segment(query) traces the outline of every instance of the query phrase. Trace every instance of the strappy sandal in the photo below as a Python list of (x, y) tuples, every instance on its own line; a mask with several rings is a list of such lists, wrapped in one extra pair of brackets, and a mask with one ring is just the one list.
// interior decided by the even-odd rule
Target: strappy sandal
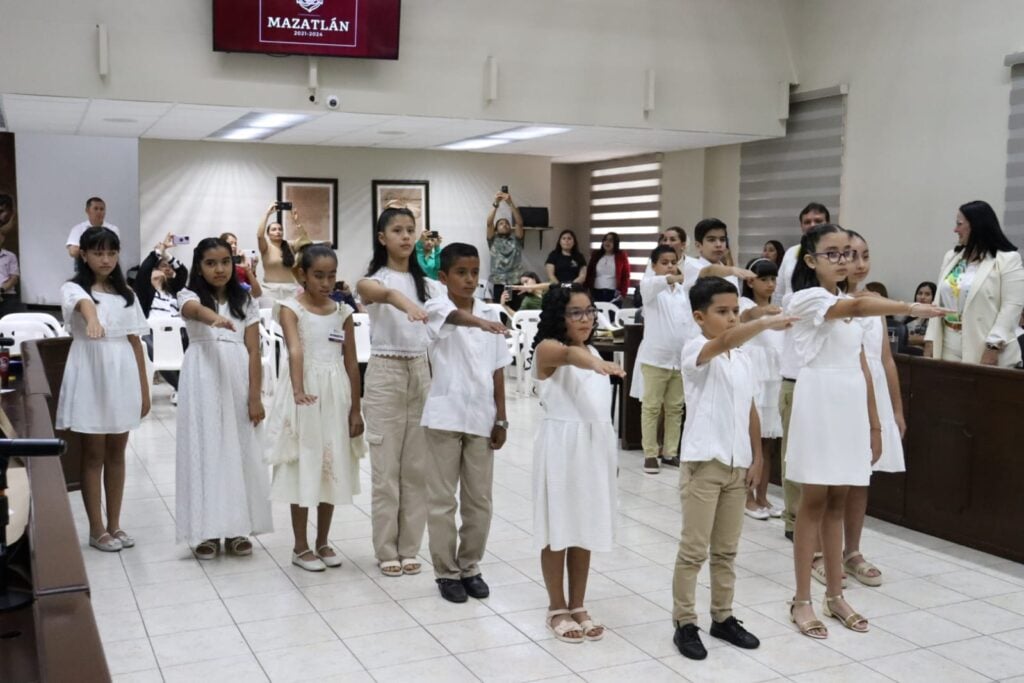
[[(343, 562), (339, 554), (330, 545), (326, 544), (317, 548), (315, 554), (327, 567), (332, 568), (342, 567)], [(326, 555), (322, 552), (325, 550), (329, 550), (333, 554), (329, 555)]]
[(229, 554), (237, 556), (247, 556), (252, 555), (253, 547), (251, 541), (246, 537), (233, 537), (225, 540), (225, 544), (226, 550)]
[(215, 539), (208, 539), (196, 545), (193, 551), (194, 556), (200, 560), (212, 560), (219, 554), (219, 540)]
[[(830, 609), (830, 603), (835, 600), (843, 600), (844, 596), (841, 594), (838, 596), (825, 596), (823, 604), (823, 612), (826, 617), (834, 618), (841, 622), (847, 629), (860, 633), (867, 633), (869, 629), (867, 619), (855, 611), (851, 612), (851, 614), (844, 618)], [(858, 629), (858, 625), (863, 626)]]
[(393, 578), (402, 576), (402, 564), (397, 560), (380, 561), (378, 565), (382, 575)]
[(800, 606), (812, 606), (812, 600), (799, 600), (795, 599), (789, 601), (791, 622), (796, 625), (801, 634), (814, 639), (826, 639), (828, 635), (828, 630), (824, 623), (817, 619), (810, 620), (803, 622), (797, 622), (794, 613), (794, 608)]
[[(811, 575), (821, 584), (827, 587), (827, 577), (824, 564), (823, 554), (817, 551), (813, 556), (811, 568)], [(844, 572), (841, 585), (842, 588), (847, 588), (847, 577)], [(814, 564), (819, 560), (823, 561), (819, 564)]]
[(122, 550), (123, 545), (119, 540), (108, 533), (104, 533), (97, 537), (89, 537), (89, 544), (90, 546), (104, 552), (118, 552)]
[[(585, 639), (589, 641), (598, 641), (603, 638), (605, 630), (604, 625), (590, 618), (581, 622), (577, 622), (584, 634)], [(581, 613), (587, 612), (585, 606), (569, 610), (570, 616)], [(594, 634), (595, 630), (598, 633)]]
[[(871, 587), (878, 587), (882, 585), (882, 575), (876, 566), (864, 559), (860, 551), (854, 551), (844, 555), (843, 566), (846, 571), (853, 575), (854, 578), (864, 585)], [(854, 564), (852, 560), (859, 557), (861, 562)], [(874, 571), (874, 576), (870, 573)]]
[(415, 575), (420, 573), (422, 569), (422, 564), (417, 558), (406, 558), (401, 560), (401, 569), (404, 574), (411, 575)]
[[(568, 643), (576, 644), (583, 643), (586, 639), (585, 632), (582, 625), (571, 619), (561, 621), (556, 625), (553, 624), (553, 618), (560, 616), (571, 616), (570, 610), (565, 609), (547, 611), (546, 625), (547, 629), (552, 633), (557, 640)], [(572, 632), (579, 632), (584, 635), (575, 638), (565, 635)]]
[(119, 528), (112, 533), (113, 537), (120, 541), (123, 548), (131, 548), (135, 546), (135, 540), (124, 531)]

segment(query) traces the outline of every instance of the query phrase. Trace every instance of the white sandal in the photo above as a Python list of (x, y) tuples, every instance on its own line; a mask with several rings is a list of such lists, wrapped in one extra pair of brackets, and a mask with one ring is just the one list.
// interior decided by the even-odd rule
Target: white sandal
[[(569, 609), (559, 609), (547, 611), (546, 625), (547, 629), (552, 633), (557, 640), (568, 643), (576, 644), (583, 643), (586, 639), (585, 632), (582, 625), (571, 619), (559, 622), (556, 626), (552, 624), (552, 620), (556, 617), (566, 615), (571, 616)], [(585, 634), (575, 638), (569, 637), (564, 634), (575, 631)]]
[[(333, 568), (342, 566), (343, 562), (339, 554), (329, 545), (326, 544), (316, 549), (315, 555), (328, 567)], [(322, 553), (325, 549), (330, 550), (335, 553), (332, 555), (325, 555)]]
[(104, 552), (118, 552), (122, 550), (123, 545), (121, 541), (108, 533), (102, 533), (98, 538), (89, 537), (89, 544), (90, 546)]
[[(606, 628), (600, 623), (589, 618), (581, 622), (576, 622), (583, 632), (586, 640), (591, 641), (598, 641), (602, 639)], [(579, 607), (569, 611), (570, 616), (589, 611), (584, 607)], [(591, 632), (601, 628), (600, 634), (595, 635), (591, 635)]]
[(225, 539), (225, 549), (229, 554), (237, 556), (251, 556), (253, 552), (253, 548), (251, 540), (243, 536)]
[(400, 577), (402, 574), (402, 564), (397, 560), (380, 561), (378, 565), (382, 575), (393, 578)]
[[(812, 560), (811, 573), (812, 577), (822, 585), (827, 587), (827, 578), (824, 561), (822, 553), (815, 553)], [(847, 588), (847, 577), (844, 571), (841, 584), (842, 588)], [(819, 559), (822, 560), (820, 564), (815, 564)]]
[(112, 536), (121, 542), (123, 548), (131, 548), (135, 546), (135, 539), (120, 528), (113, 532)]
[(401, 568), (403, 573), (409, 575), (415, 575), (420, 573), (422, 569), (422, 563), (416, 558), (406, 558), (401, 560)]
[[(316, 555), (312, 550), (305, 550), (301, 554), (293, 552), (292, 559), (293, 564), (307, 571), (314, 572), (326, 571), (326, 566)], [(307, 555), (311, 555), (313, 559), (302, 559)]]

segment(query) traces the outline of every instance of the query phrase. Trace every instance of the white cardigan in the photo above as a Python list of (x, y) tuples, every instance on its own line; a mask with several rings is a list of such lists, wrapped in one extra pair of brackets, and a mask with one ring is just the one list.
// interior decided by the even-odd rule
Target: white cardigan
[[(987, 256), (980, 262), (967, 296), (962, 315), (962, 361), (970, 363), (979, 363), (987, 341), (1005, 344), (997, 365), (1010, 368), (1021, 361), (1021, 349), (1015, 337), (1015, 333), (1024, 303), (1024, 268), (1019, 252), (1000, 251), (994, 256)], [(932, 318), (929, 323), (925, 339), (933, 344), (933, 358), (942, 359), (944, 325), (941, 318)], [(960, 259), (961, 254), (952, 249), (945, 255), (938, 282), (944, 279)]]

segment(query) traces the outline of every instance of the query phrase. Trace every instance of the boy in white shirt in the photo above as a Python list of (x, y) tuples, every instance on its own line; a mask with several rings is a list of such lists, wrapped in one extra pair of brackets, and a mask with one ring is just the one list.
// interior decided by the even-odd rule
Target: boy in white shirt
[[(426, 301), (429, 342), (428, 350), (433, 376), (420, 423), (425, 427), (430, 461), (427, 472), (429, 546), (439, 591), (444, 599), (457, 603), (466, 602), (468, 596), (485, 599), (490, 593), (478, 566), (484, 553), (492, 515), (493, 451), (503, 447), (507, 433), (503, 368), (512, 361), (503, 335), (507, 332), (493, 311), (474, 296), (479, 283), (480, 260), (476, 247), (462, 243), (451, 243), (440, 254), (439, 281), (447, 287), (447, 294)], [(462, 522), (461, 528), (456, 529), (455, 514), (458, 508)], [(458, 488), (462, 506), (455, 498)]]
[(733, 285), (720, 277), (703, 277), (690, 290), (689, 296), (694, 319), (703, 334), (685, 344), (682, 354), (682, 369), (693, 412), (685, 425), (680, 483), (683, 525), (673, 580), (674, 642), (681, 654), (691, 659), (703, 659), (708, 655), (698, 635), (695, 595), (698, 572), (710, 553), (712, 635), (745, 649), (758, 648), (759, 640), (747, 631), (732, 614), (735, 579), (734, 563), (742, 530), (747, 489), (755, 487), (762, 466), (760, 425), (754, 399), (755, 381), (748, 358), (739, 347), (764, 330), (790, 327), (794, 318), (767, 316), (740, 324), (738, 292)]
[(639, 285), (645, 305), (644, 336), (639, 349), (636, 362), (643, 379), (641, 418), (642, 442), (644, 453), (644, 473), (659, 474), (658, 422), (663, 407), (665, 412), (663, 445), (661, 463), (674, 467), (679, 467), (678, 449), (684, 400), (683, 383), (679, 364), (680, 350), (687, 339), (695, 335), (686, 294), (682, 286), (683, 277), (679, 272), (677, 254), (671, 246), (662, 245), (655, 248), (651, 255), (652, 275), (641, 280)]
[(714, 276), (723, 278), (730, 282), (739, 290), (740, 279), (757, 278), (754, 274), (746, 269), (725, 265), (722, 260), (727, 256), (729, 246), (726, 223), (716, 218), (706, 218), (697, 223), (694, 229), (694, 240), (699, 254), (698, 258), (687, 259), (683, 265), (683, 274), (685, 278), (684, 288), (688, 291), (700, 278)]

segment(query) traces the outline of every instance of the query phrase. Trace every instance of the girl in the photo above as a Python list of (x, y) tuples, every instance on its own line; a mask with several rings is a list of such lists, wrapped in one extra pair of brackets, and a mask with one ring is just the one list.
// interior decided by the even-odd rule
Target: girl
[[(925, 336), (929, 320), (921, 318), (908, 318), (903, 321), (906, 324), (908, 333), (908, 344), (923, 349), (925, 342)], [(937, 290), (936, 284), (928, 281), (919, 284), (915, 291), (914, 302), (929, 304), (934, 303)]]
[(371, 323), (371, 357), (366, 370), (365, 412), (372, 471), (372, 524), (375, 553), (381, 572), (390, 577), (419, 573), (422, 566), (417, 558), (426, 524), (427, 511), (426, 474), (426, 436), (420, 421), (430, 382), (430, 372), (426, 357), (427, 344), (426, 313), (422, 306), (428, 298), (447, 293), (438, 283), (426, 278), (414, 256), (416, 226), (413, 212), (403, 208), (390, 208), (383, 211), (377, 221), (373, 256), (365, 278), (357, 282), (357, 291), (368, 310)]
[(585, 281), (586, 287), (591, 290), (595, 301), (611, 302), (617, 305), (627, 296), (630, 282), (630, 266), (627, 254), (620, 249), (620, 241), (618, 233), (610, 232), (603, 237), (600, 249), (593, 250)]
[(290, 210), (292, 221), (298, 232), (298, 239), (290, 243), (284, 239), (284, 229), (281, 223), (276, 221), (267, 223), (273, 213), (278, 212), (278, 202), (269, 206), (264, 217), (259, 224), (257, 233), (258, 247), (264, 267), (263, 293), (271, 302), (282, 301), (295, 296), (299, 290), (292, 271), (295, 264), (295, 254), (299, 249), (310, 241), (294, 210)]
[[(534, 370), (545, 417), (535, 437), (533, 474), (534, 538), (541, 551), (541, 566), (550, 600), (545, 625), (559, 641), (575, 643), (603, 638), (604, 627), (592, 620), (583, 605), (592, 551), (607, 552), (613, 548), (616, 505), (616, 479), (617, 451), (610, 415), (611, 394), (607, 376), (624, 377), (625, 371), (614, 363), (605, 362), (589, 344), (595, 326), (596, 311), (585, 288), (577, 284), (552, 288), (544, 297), (535, 343)], [(568, 568), (568, 602), (563, 591), (564, 568)]]
[[(79, 245), (76, 276), (62, 286), (62, 310), (66, 328), (73, 338), (60, 391), (55, 427), (79, 433), (82, 445), (82, 494), (89, 523), (89, 545), (101, 551), (114, 552), (135, 546), (134, 539), (119, 527), (125, 477), (125, 452), (129, 434), (150, 411), (150, 396), (141, 337), (150, 331), (137, 297), (127, 285), (118, 263), (120, 244), (118, 236), (106, 227), (83, 232)], [(103, 495), (106, 499), (107, 524), (103, 523), (101, 506)]]
[(224, 537), (226, 551), (235, 555), (252, 555), (252, 543), (246, 536), (273, 531), (269, 492), (269, 481), (256, 428), (265, 417), (261, 397), (260, 314), (257, 304), (237, 280), (230, 245), (220, 238), (205, 238), (195, 248), (188, 287), (179, 293), (178, 301), (191, 341), (183, 359), (177, 428), (176, 489), (176, 515), (177, 539), (194, 546), (194, 555), (201, 560), (212, 560), (219, 552), (220, 539)]
[(801, 366), (796, 378), (787, 455), (787, 478), (802, 484), (800, 507), (796, 519), (794, 550), (796, 594), (791, 603), (791, 618), (802, 634), (815, 638), (827, 638), (827, 628), (816, 619), (810, 598), (811, 564), (820, 533), (827, 583), (823, 612), (853, 631), (867, 632), (869, 623), (845, 601), (841, 590), (843, 517), (849, 486), (868, 486), (872, 465), (881, 455), (881, 430), (871, 375), (863, 356), (864, 326), (851, 318), (906, 314), (937, 318), (945, 311), (929, 305), (903, 303), (877, 297), (849, 297), (841, 293), (852, 254), (849, 234), (836, 224), (821, 224), (804, 234), (792, 280), (794, 293), (789, 299), (787, 314), (801, 318), (792, 328), (790, 341)]
[(762, 252), (762, 258), (766, 259), (774, 263), (778, 267), (780, 266), (785, 252), (785, 249), (782, 243), (776, 240), (770, 240), (765, 243)]
[[(353, 494), (358, 492), (358, 458), (362, 451), (358, 437), (364, 433), (360, 407), (360, 380), (351, 307), (329, 299), (337, 276), (337, 255), (328, 245), (306, 246), (301, 252), (297, 272), (304, 291), (299, 296), (280, 302), (279, 318), (288, 351), (289, 373), (282, 373), (275, 391), (270, 432), (270, 461), (275, 465), (272, 492), (273, 500), (290, 503), (294, 542), (292, 563), (307, 571), (322, 571), (329, 567), (341, 567), (341, 559), (329, 543), (329, 532), (335, 504), (351, 504)], [(317, 533), (314, 548), (309, 547), (307, 537), (309, 507), (317, 507)]]
[[(782, 351), (784, 332), (775, 330), (766, 330), (745, 344), (743, 348), (751, 360), (756, 379), (755, 400), (760, 418), (763, 464), (760, 478), (754, 489), (748, 490), (745, 514), (755, 519), (764, 520), (770, 517), (781, 517), (782, 510), (773, 506), (767, 498), (767, 489), (770, 475), (771, 459), (776, 451), (783, 431), (779, 405), (781, 385), (780, 359)], [(765, 258), (756, 258), (745, 267), (757, 276), (744, 281), (742, 296), (740, 301), (741, 321), (746, 322), (767, 315), (776, 315), (782, 312), (779, 307), (771, 304), (771, 298), (775, 290), (778, 271), (775, 262)]]
[(574, 231), (566, 229), (560, 233), (557, 247), (549, 253), (545, 263), (545, 267), (549, 282), (553, 284), (576, 283), (583, 283), (586, 277), (586, 260), (579, 249), (577, 240)]
[(255, 300), (263, 296), (262, 288), (255, 273), (259, 259), (253, 251), (254, 258), (250, 259), (248, 255), (239, 249), (237, 236), (230, 232), (225, 232), (220, 235), (220, 239), (228, 243), (231, 249), (234, 263), (236, 278), (243, 287), (247, 287), (250, 294)]

